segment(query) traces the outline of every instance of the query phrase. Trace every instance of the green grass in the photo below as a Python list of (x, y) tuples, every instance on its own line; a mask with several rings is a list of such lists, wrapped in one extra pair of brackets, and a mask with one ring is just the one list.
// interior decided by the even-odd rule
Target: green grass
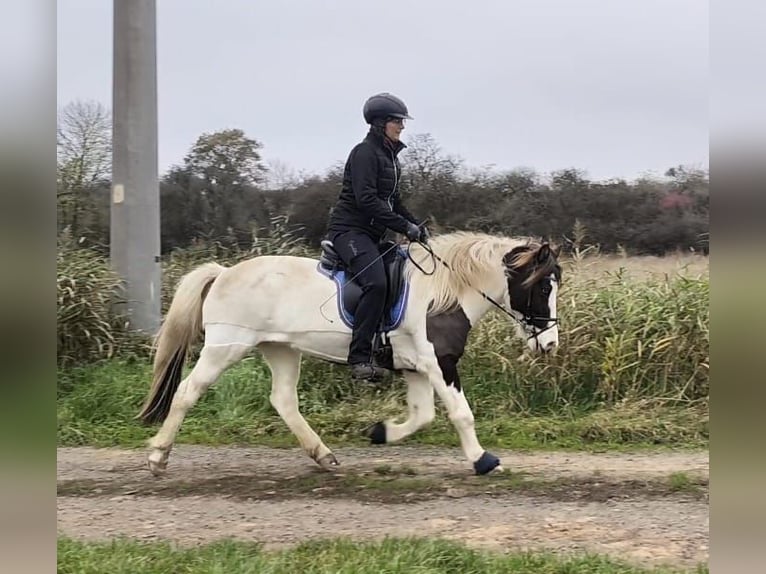
[(701, 487), (699, 481), (696, 480), (683, 471), (679, 471), (670, 474), (667, 481), (670, 492), (683, 493), (697, 493), (701, 491)]
[[(87, 543), (59, 537), (58, 544), (58, 574), (167, 574), (219, 573), (234, 574), (291, 574), (298, 572), (305, 574), (493, 574), (507, 573), (542, 574), (666, 574), (685, 570), (664, 568), (652, 569), (635, 566), (594, 555), (559, 557), (546, 553), (521, 553), (506, 555), (477, 551), (449, 541), (417, 539), (387, 539), (380, 542), (361, 543), (344, 540), (312, 541), (291, 549), (274, 552), (263, 551), (259, 545), (252, 543), (225, 541), (195, 548), (179, 549), (167, 543), (141, 543), (122, 540), (104, 543)], [(700, 574), (709, 572), (707, 566), (701, 565), (694, 572)]]
[[(472, 389), (470, 380), (465, 383), (467, 395), (474, 406), (477, 432), (487, 448), (542, 449), (619, 449), (667, 446), (705, 447), (709, 438), (707, 408), (666, 407), (637, 400), (591, 411), (561, 408), (550, 412), (530, 412), (519, 409), (513, 398), (499, 394), (494, 399), (472, 400), (482, 391)], [(157, 429), (133, 420), (141, 404), (150, 378), (150, 366), (145, 361), (111, 361), (59, 371), (58, 440), (60, 445), (141, 446)], [(215, 444), (256, 444), (272, 446), (297, 446), (296, 440), (270, 405), (268, 372), (260, 360), (253, 357), (232, 368), (202, 398), (187, 416), (179, 434), (178, 443)], [(332, 445), (359, 445), (368, 443), (361, 431), (368, 425), (383, 418), (406, 415), (404, 384), (400, 382), (383, 391), (347, 384), (334, 366), (323, 365), (307, 360), (306, 375), (299, 388), (300, 406), (309, 423)], [(458, 446), (458, 436), (442, 408), (438, 405), (436, 421), (407, 440), (421, 444)]]

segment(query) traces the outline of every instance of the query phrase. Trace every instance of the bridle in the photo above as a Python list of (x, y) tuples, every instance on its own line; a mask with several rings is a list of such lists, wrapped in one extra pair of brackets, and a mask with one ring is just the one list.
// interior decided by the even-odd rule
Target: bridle
[[(527, 340), (535, 339), (538, 344), (537, 338), (543, 333), (559, 324), (558, 318), (524, 314), (520, 320), (516, 315), (519, 311), (507, 310), (503, 305), (481, 290), (472, 286), (482, 297), (519, 324), (527, 335)], [(426, 243), (416, 240), (416, 242), (436, 260), (437, 260), (451, 272), (453, 271), (446, 262), (434, 252), (432, 248)], [(431, 275), (436, 271), (427, 272), (414, 260), (410, 252), (410, 248), (413, 242), (408, 243), (407, 254), (408, 258), (420, 271), (426, 275)], [(546, 325), (543, 329), (534, 325), (534, 321), (545, 321)], [(531, 302), (531, 290), (528, 296), (527, 309), (529, 309)]]
[[(536, 341), (538, 336), (557, 325), (559, 321), (558, 318), (540, 316), (536, 315), (524, 314), (522, 321), (517, 320), (528, 335), (528, 339), (528, 340), (534, 338)], [(546, 322), (546, 326), (541, 328), (534, 325), (534, 321), (542, 321)], [(531, 305), (531, 290), (528, 295), (527, 306), (526, 308), (529, 309)], [(528, 334), (532, 330), (532, 335)]]

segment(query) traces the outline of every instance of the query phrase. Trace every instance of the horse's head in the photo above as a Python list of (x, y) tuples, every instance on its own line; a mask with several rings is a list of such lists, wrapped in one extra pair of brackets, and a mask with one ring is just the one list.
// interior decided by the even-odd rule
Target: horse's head
[(527, 341), (529, 351), (546, 353), (556, 351), (559, 341), (557, 310), (557, 292), (561, 277), (561, 267), (558, 262), (559, 248), (552, 248), (547, 242), (540, 245), (525, 245), (514, 248), (503, 257), (506, 272), (509, 302), (511, 309), (521, 322)]

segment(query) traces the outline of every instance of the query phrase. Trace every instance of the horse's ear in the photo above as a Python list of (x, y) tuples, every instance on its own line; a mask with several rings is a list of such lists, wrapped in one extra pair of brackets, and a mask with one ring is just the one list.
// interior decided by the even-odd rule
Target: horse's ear
[(551, 254), (551, 249), (549, 243), (543, 243), (541, 247), (538, 250), (536, 257), (537, 263), (543, 263), (547, 262), (550, 258)]
[(506, 267), (509, 271), (513, 271), (517, 261), (521, 254), (529, 251), (529, 248), (525, 245), (515, 247), (510, 251), (503, 256), (503, 262)]
[(555, 258), (558, 259), (560, 255), (562, 247), (561, 245), (556, 245), (552, 250), (552, 252)]

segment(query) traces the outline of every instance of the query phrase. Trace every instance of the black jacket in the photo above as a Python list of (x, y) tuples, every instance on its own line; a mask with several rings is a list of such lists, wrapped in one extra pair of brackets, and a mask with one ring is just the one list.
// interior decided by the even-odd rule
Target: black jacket
[(378, 242), (388, 229), (405, 234), (407, 227), (407, 222), (418, 223), (414, 216), (402, 205), (399, 190), (399, 181), (401, 177), (401, 167), (397, 156), (406, 146), (400, 142), (393, 144), (372, 128), (363, 141), (356, 145), (352, 150), (345, 165), (343, 183), (338, 200), (330, 216), (328, 226), (328, 237), (332, 238), (337, 234), (352, 230), (365, 232)]

